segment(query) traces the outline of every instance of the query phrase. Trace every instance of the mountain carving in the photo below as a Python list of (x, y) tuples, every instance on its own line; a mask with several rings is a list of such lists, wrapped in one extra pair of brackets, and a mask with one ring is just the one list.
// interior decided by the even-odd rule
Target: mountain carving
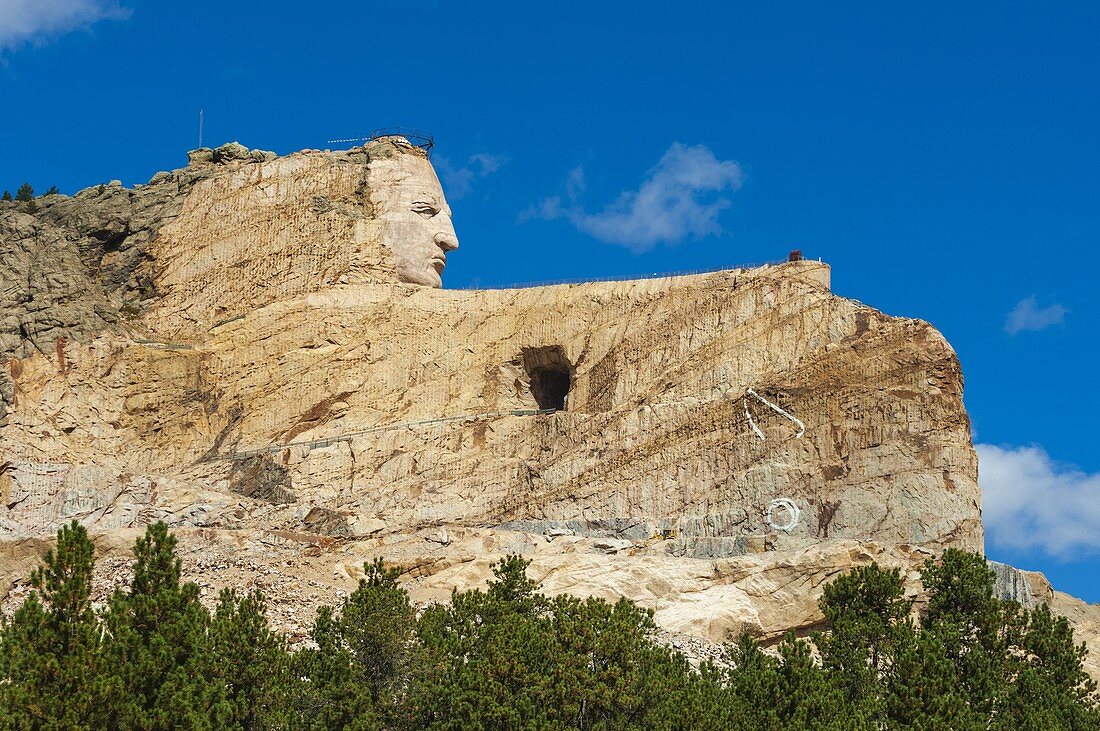
[[(652, 608), (666, 631), (714, 643), (745, 627), (770, 640), (820, 623), (816, 602), (830, 577), (868, 561), (902, 568), (915, 588), (919, 563), (949, 547), (982, 550), (981, 497), (959, 362), (949, 343), (927, 322), (893, 317), (830, 292), (830, 267), (815, 260), (637, 281), (492, 290), (441, 289), (446, 260), (458, 247), (449, 208), (426, 153), (402, 138), (385, 138), (345, 152), (305, 151), (282, 157), (233, 145), (192, 153), (190, 165), (127, 191), (118, 184), (40, 199), (37, 212), (0, 203), (2, 414), (0, 447), (0, 595), (7, 610), (26, 594), (25, 577), (55, 530), (75, 517), (96, 535), (104, 588), (125, 569), (128, 545), (147, 523), (165, 519), (180, 537), (185, 569), (215, 597), (221, 586), (255, 586), (269, 593), (276, 625), (301, 639), (319, 604), (337, 600), (375, 555), (402, 565), (413, 599), (436, 602), (485, 580), (491, 563), (510, 551), (526, 554), (547, 591), (630, 598)], [(1086, 638), (1095, 637), (1097, 609), (1053, 592), (1041, 577), (1018, 575), (1002, 584), (1025, 601), (1039, 598), (1063, 607)]]

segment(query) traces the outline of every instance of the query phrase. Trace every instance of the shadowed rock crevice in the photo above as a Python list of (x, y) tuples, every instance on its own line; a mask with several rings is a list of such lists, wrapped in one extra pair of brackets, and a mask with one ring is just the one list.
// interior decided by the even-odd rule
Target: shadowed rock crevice
[(530, 382), (531, 393), (540, 409), (566, 410), (568, 406), (568, 395), (572, 384), (574, 368), (566, 356), (561, 346), (547, 346), (534, 348), (525, 348), (522, 355), (524, 367)]

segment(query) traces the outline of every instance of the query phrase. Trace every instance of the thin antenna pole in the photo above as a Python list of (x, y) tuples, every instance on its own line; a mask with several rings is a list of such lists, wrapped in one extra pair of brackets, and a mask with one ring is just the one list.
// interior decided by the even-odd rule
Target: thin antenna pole
[(200, 108), (199, 117), (199, 123), (198, 146), (200, 148), (202, 148), (203, 136), (203, 132), (204, 110)]

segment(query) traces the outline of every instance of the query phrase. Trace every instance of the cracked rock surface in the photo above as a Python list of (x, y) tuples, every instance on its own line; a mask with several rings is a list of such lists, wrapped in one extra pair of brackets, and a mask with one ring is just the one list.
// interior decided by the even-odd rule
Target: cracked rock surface
[[(16, 204), (0, 204), (0, 345), (5, 412), (0, 430), (0, 598), (9, 612), (27, 591), (26, 578), (58, 527), (75, 518), (89, 527), (97, 542), (99, 596), (127, 577), (129, 548), (146, 524), (165, 519), (179, 536), (185, 570), (212, 603), (223, 586), (262, 588), (268, 594), (275, 626), (302, 643), (319, 604), (339, 602), (374, 556), (402, 566), (415, 602), (446, 601), (452, 590), (483, 585), (494, 561), (509, 553), (524, 553), (546, 592), (630, 598), (651, 609), (671, 641), (705, 657), (731, 632), (748, 628), (770, 641), (820, 624), (816, 603), (831, 577), (869, 561), (902, 568), (914, 594), (919, 564), (950, 546), (979, 551), (983, 544), (977, 471), (957, 356), (929, 323), (890, 316), (830, 292), (828, 266), (810, 261), (681, 277), (507, 290), (456, 291), (396, 283), (386, 251), (364, 234), (370, 200), (362, 188), (368, 152), (304, 152), (278, 158), (237, 145), (192, 153), (192, 164), (130, 191), (115, 185), (41, 199), (33, 216)], [(1053, 603), (1089, 641), (1098, 637), (1098, 610), (1054, 592), (1038, 577), (998, 570), (1001, 591)]]

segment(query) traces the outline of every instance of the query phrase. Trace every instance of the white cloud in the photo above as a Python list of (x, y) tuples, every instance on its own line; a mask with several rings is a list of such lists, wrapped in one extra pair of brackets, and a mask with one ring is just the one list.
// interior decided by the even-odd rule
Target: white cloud
[(130, 11), (111, 0), (0, 0), (0, 50), (9, 50), (26, 43), (36, 43), (106, 19), (122, 19), (129, 17)]
[(983, 518), (991, 543), (1002, 548), (1021, 550), (1037, 549), (1055, 558), (1064, 559), (1100, 552), (1100, 473), (1087, 473), (1074, 466), (1057, 463), (1039, 446), (1008, 448), (978, 443), (979, 481), (983, 496)]
[(566, 195), (571, 200), (575, 200), (584, 192), (586, 184), (583, 168), (578, 167), (571, 171), (566, 181)]
[(544, 199), (523, 214), (520, 219), (540, 218), (548, 220), (564, 217), (581, 231), (601, 241), (623, 245), (638, 252), (647, 250), (659, 243), (676, 244), (685, 240), (720, 234), (719, 213), (730, 206), (729, 200), (720, 194), (740, 188), (743, 178), (742, 169), (736, 161), (720, 161), (705, 145), (687, 146), (674, 142), (637, 190), (623, 192), (618, 199), (597, 213), (586, 213), (578, 201), (585, 188), (584, 170), (579, 167), (571, 172), (566, 182), (566, 197), (564, 201), (560, 196)]
[(498, 171), (504, 162), (500, 157), (486, 153), (477, 153), (470, 156), (468, 160), (469, 164), (479, 169), (481, 175), (487, 175)]
[(441, 156), (436, 156), (433, 160), (435, 166), (439, 171), (448, 196), (453, 199), (460, 199), (471, 192), (475, 180), (497, 172), (506, 161), (505, 158), (487, 153), (476, 153), (468, 158), (466, 164), (460, 167), (453, 165), (448, 158)]
[(1039, 307), (1035, 295), (1019, 301), (1006, 318), (1005, 329), (1011, 336), (1023, 331), (1040, 331), (1056, 325), (1064, 324), (1064, 319), (1069, 310), (1060, 304), (1055, 304), (1045, 307)]

